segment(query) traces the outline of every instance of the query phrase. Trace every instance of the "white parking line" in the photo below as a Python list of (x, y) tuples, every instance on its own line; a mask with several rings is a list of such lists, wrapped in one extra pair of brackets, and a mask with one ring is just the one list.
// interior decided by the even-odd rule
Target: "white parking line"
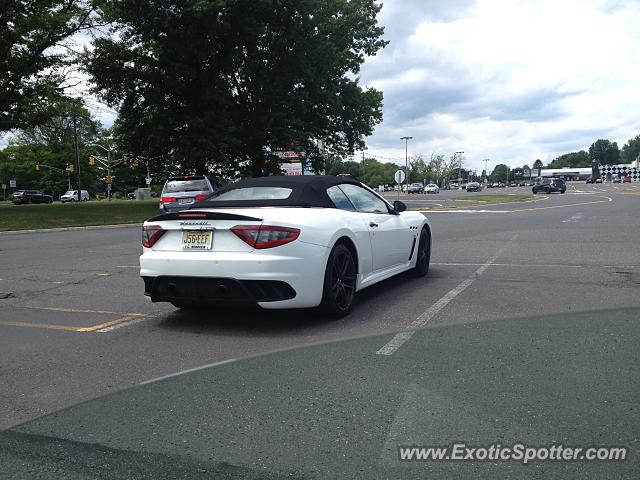
[(583, 213), (578, 212), (569, 218), (562, 221), (562, 223), (576, 223), (581, 219), (584, 217)]
[(454, 288), (448, 292), (435, 303), (419, 316), (409, 325), (407, 330), (398, 333), (386, 344), (375, 353), (379, 355), (391, 355), (395, 352), (407, 341), (412, 337), (416, 329), (423, 327), (429, 322), (456, 297), (467, 288), (494, 263), (500, 255), (519, 237), (516, 233), (512, 238), (495, 253), (488, 261), (483, 264), (470, 276)]

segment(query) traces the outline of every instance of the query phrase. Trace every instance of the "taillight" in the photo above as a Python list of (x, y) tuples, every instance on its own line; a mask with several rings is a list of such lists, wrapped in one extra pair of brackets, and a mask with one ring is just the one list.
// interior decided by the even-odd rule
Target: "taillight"
[(250, 246), (257, 249), (263, 249), (277, 247), (291, 242), (295, 240), (300, 236), (300, 229), (275, 226), (246, 226), (240, 225), (230, 228), (232, 232)]
[(210, 195), (208, 194), (199, 194), (195, 196), (195, 200), (198, 201), (200, 201), (205, 199)]
[(177, 198), (175, 197), (161, 197), (160, 199), (160, 203), (172, 203), (177, 201)]
[(142, 235), (142, 245), (147, 248), (151, 248), (162, 236), (166, 231), (157, 225), (150, 225), (148, 226), (143, 226)]

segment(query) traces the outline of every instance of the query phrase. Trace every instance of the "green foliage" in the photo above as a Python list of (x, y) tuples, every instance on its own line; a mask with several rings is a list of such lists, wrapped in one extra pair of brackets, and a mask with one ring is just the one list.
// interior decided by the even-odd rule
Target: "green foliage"
[(595, 161), (600, 165), (614, 165), (619, 163), (620, 155), (617, 143), (604, 139), (599, 139), (590, 146), (588, 154), (591, 161)]
[[(87, 159), (91, 150), (86, 144), (97, 140), (100, 135), (99, 126), (87, 110), (73, 103), (65, 103), (67, 114), (54, 117), (40, 126), (25, 129), (16, 136), (2, 152), (0, 163), (0, 177), (3, 183), (8, 183), (9, 178), (16, 178), (17, 188), (38, 189), (57, 197), (68, 189), (68, 174), (64, 171), (67, 164), (76, 164), (73, 124), (73, 117), (75, 113), (81, 163), (82, 189), (93, 190), (96, 180), (96, 170), (88, 166)], [(77, 171), (71, 174), (71, 186), (77, 189)], [(41, 170), (35, 170), (38, 163)]]
[(358, 84), (358, 72), (365, 57), (373, 55), (387, 43), (381, 39), (383, 29), (377, 25), (376, 17), (381, 7), (372, 0), (280, 0), (168, 0), (160, 3), (135, 0), (106, 0), (103, 19), (113, 23), (113, 35), (95, 40), (93, 52), (87, 54), (86, 69), (92, 76), (101, 98), (121, 112), (115, 131), (125, 148), (150, 157), (162, 154), (166, 167), (201, 173), (208, 171), (260, 175), (278, 171), (277, 163), (265, 153), (265, 147), (289, 148), (294, 144), (311, 154), (317, 167), (323, 164), (314, 140), (322, 138), (326, 154), (342, 155), (364, 146), (364, 139), (381, 120), (382, 93), (374, 89), (362, 89)]
[(637, 159), (640, 154), (640, 135), (636, 135), (638, 136), (628, 140), (627, 142), (622, 148), (620, 152), (620, 157), (621, 163), (629, 164), (633, 162)]
[(591, 166), (591, 161), (587, 152), (583, 150), (579, 150), (581, 151), (568, 153), (560, 156), (553, 160), (548, 166), (548, 168), (586, 168)]
[(92, 26), (95, 19), (95, 6), (91, 0), (40, 0), (36, 1), (4, 1), (0, 10), (0, 132), (21, 128), (26, 128), (41, 124), (60, 112), (65, 102), (64, 88), (69, 85), (67, 78), (73, 58), (66, 47), (65, 40), (75, 33)]
[(543, 163), (540, 159), (536, 159), (536, 160), (533, 164), (533, 168), (535, 169), (539, 169), (543, 168)]
[(498, 164), (491, 173), (489, 177), (491, 182), (500, 182), (507, 183), (507, 178), (512, 179), (514, 178), (510, 171), (510, 169), (507, 165), (503, 164)]

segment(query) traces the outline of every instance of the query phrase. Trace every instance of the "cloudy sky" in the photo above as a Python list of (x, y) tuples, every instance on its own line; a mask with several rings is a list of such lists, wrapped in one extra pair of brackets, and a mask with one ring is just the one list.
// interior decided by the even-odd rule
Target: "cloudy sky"
[[(589, 147), (597, 138), (607, 138), (621, 145), (640, 132), (640, 0), (385, 0), (379, 19), (390, 44), (375, 57), (367, 59), (361, 71), (361, 84), (381, 89), (384, 94), (384, 120), (367, 141), (368, 153), (384, 161), (393, 160), (404, 163), (404, 146), (399, 137), (412, 136), (409, 146), (410, 155), (441, 153), (448, 156), (457, 151), (464, 151), (465, 167), (481, 171), (487, 157), (490, 171), (498, 162), (520, 167), (539, 158), (546, 163), (561, 154)], [(113, 123), (115, 112), (90, 99), (90, 108), (107, 126)], [(7, 142), (0, 138), (0, 148)]]
[(640, 131), (640, 1), (632, 0), (385, 0), (379, 19), (391, 44), (375, 57), (367, 60), (361, 72), (361, 83), (384, 91), (384, 121), (367, 141), (370, 152), (383, 158), (404, 158), (404, 145), (399, 137), (412, 136), (409, 146), (410, 155), (464, 151), (465, 166), (480, 171), (484, 166), (483, 159), (489, 158), (489, 170), (498, 162), (518, 166), (540, 158), (546, 163), (561, 154), (589, 147), (597, 138), (608, 138), (621, 146)]

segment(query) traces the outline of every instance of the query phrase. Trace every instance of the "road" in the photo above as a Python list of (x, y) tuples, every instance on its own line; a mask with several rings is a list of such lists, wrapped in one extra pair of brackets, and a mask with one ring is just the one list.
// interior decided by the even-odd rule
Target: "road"
[[(637, 239), (640, 185), (595, 185), (573, 184), (565, 195), (548, 195), (530, 203), (514, 203), (450, 209), (454, 196), (465, 192), (444, 192), (438, 196), (404, 196), (410, 208), (423, 208), (421, 202), (438, 200), (446, 206), (429, 209), (434, 235), (431, 271), (425, 280), (402, 275), (358, 293), (353, 314), (339, 321), (328, 320), (315, 311), (279, 311), (273, 312), (212, 311), (185, 314), (168, 305), (149, 303), (142, 295), (143, 285), (137, 273), (140, 227), (0, 235), (0, 298), (0, 332), (0, 429), (164, 375), (220, 361), (338, 339), (390, 333), (377, 352), (388, 356), (412, 342), (410, 335), (395, 333), (415, 326), (476, 322), (569, 312), (640, 306), (640, 244)], [(498, 193), (526, 193), (525, 189), (501, 189)]]

